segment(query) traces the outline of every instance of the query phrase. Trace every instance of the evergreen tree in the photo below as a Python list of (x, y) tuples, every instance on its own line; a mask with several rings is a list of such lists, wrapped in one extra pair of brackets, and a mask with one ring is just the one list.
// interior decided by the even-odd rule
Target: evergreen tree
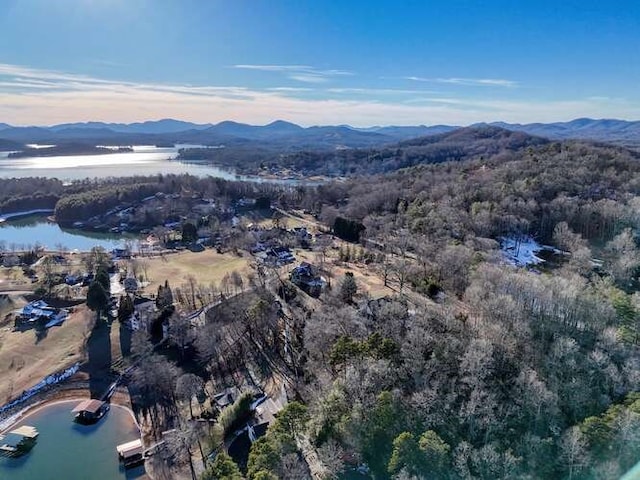
[(352, 303), (354, 295), (357, 293), (357, 285), (354, 276), (352, 272), (346, 272), (342, 281), (340, 289), (340, 295), (342, 300), (346, 303)]
[(118, 320), (122, 322), (126, 320), (131, 317), (134, 312), (134, 304), (133, 300), (130, 295), (126, 294), (128, 295), (121, 296), (118, 308)]
[(86, 302), (89, 309), (96, 312), (98, 318), (100, 318), (101, 312), (106, 311), (108, 307), (109, 296), (100, 282), (94, 280), (90, 285), (87, 292), (87, 298)]
[(208, 467), (200, 476), (200, 480), (242, 480), (243, 477), (239, 468), (230, 456), (223, 451), (218, 453), (213, 464)]

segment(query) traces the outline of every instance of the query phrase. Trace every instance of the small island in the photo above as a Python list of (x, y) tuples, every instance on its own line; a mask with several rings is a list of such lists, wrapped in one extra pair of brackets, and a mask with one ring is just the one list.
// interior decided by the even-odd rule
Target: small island
[(64, 144), (46, 148), (26, 148), (20, 151), (9, 153), (8, 158), (44, 157), (76, 155), (98, 155), (118, 153), (126, 153), (133, 152), (132, 148), (128, 146), (122, 146), (115, 148), (102, 147), (83, 144)]

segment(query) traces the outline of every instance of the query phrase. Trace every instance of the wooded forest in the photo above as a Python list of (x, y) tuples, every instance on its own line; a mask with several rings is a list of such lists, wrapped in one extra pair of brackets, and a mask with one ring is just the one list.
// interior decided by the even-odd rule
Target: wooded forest
[[(155, 351), (149, 338), (134, 337), (132, 351), (149, 359), (136, 367), (131, 386), (135, 405), (158, 431), (178, 427), (171, 451), (177, 461), (190, 461), (196, 449), (220, 451), (213, 462), (203, 462), (203, 478), (310, 478), (308, 451), (315, 452), (326, 478), (342, 478), (360, 464), (374, 479), (617, 479), (640, 459), (640, 251), (637, 232), (640, 222), (640, 161), (638, 152), (608, 145), (578, 141), (554, 142), (495, 129), (481, 128), (410, 142), (363, 157), (365, 150), (335, 152), (322, 171), (348, 160), (352, 173), (368, 173), (307, 188), (171, 176), (78, 182), (66, 186), (54, 180), (2, 180), (0, 203), (6, 205), (12, 197), (55, 198), (57, 219), (68, 223), (159, 192), (218, 198), (260, 197), (274, 205), (308, 211), (344, 241), (334, 262), (348, 272), (332, 279), (330, 288), (313, 301), (279, 274), (277, 288), (269, 287), (264, 270), (256, 267), (246, 284), (237, 272), (228, 276), (225, 286), (198, 286), (197, 277), (171, 292), (167, 282), (157, 295), (169, 328), (169, 345)], [(213, 431), (195, 431), (180, 419), (181, 405), (207, 384), (219, 385), (223, 379), (254, 367), (266, 364), (290, 379), (291, 400), (262, 437), (251, 445), (246, 465), (239, 466), (218, 447), (247, 413), (247, 399), (223, 410)], [(506, 262), (501, 247), (507, 239), (533, 238), (554, 248), (556, 256), (541, 266), (517, 267)], [(196, 291), (201, 303), (223, 298), (195, 331), (169, 307), (173, 300), (197, 306)], [(394, 294), (372, 299), (349, 269), (355, 264), (381, 279)], [(311, 247), (324, 255), (329, 246), (319, 241)], [(284, 352), (283, 321), (287, 324), (287, 348)]]

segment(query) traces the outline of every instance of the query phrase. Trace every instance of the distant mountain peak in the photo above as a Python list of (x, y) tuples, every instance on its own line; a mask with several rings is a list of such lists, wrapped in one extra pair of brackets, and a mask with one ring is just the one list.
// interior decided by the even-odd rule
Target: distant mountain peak
[(354, 127), (349, 125), (319, 125), (306, 128), (280, 118), (265, 125), (251, 125), (228, 120), (217, 123), (200, 124), (169, 118), (134, 123), (110, 123), (93, 121), (61, 124), (48, 127), (16, 127), (0, 122), (0, 137), (9, 140), (27, 143), (50, 143), (79, 140), (86, 142), (156, 142), (207, 144), (234, 142), (244, 145), (256, 142), (276, 148), (308, 148), (340, 146), (358, 147), (387, 144), (395, 142), (434, 136), (459, 131), (457, 135), (471, 139), (486, 138), (495, 135), (505, 138), (508, 134), (495, 128), (513, 132), (520, 132), (553, 140), (572, 139), (582, 139), (619, 144), (625, 146), (640, 147), (640, 121), (609, 119), (578, 118), (565, 122), (520, 124), (503, 122), (477, 123), (462, 129), (458, 126), (436, 125)]
[(264, 126), (267, 127), (272, 127), (276, 126), (281, 127), (285, 126), (290, 127), (294, 127), (300, 129), (304, 128), (294, 123), (283, 120), (276, 120)]

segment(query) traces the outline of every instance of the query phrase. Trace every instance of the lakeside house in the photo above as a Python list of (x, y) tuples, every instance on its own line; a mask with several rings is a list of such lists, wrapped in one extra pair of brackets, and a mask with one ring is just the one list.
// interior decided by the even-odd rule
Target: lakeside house
[(292, 270), (290, 274), (290, 280), (295, 285), (312, 296), (319, 296), (322, 291), (325, 283), (318, 273), (316, 268), (312, 265), (306, 262), (303, 262)]
[(8, 268), (9, 268), (21, 265), (21, 261), (18, 255), (12, 254), (7, 254), (3, 256), (2, 257), (2, 266)]
[(271, 266), (283, 266), (295, 262), (295, 257), (290, 249), (290, 248), (282, 246), (274, 246), (272, 241), (267, 241), (263, 242), (259, 241), (254, 246), (250, 248), (251, 253), (260, 261), (266, 265)]
[(114, 248), (111, 253), (112, 257), (114, 260), (123, 259), (130, 259), (132, 256), (131, 250), (129, 248), (123, 247), (125, 248)]
[(58, 309), (50, 306), (42, 300), (37, 300), (29, 303), (19, 310), (19, 319), (23, 322), (33, 323), (38, 321), (42, 321), (46, 322), (45, 327), (48, 328), (63, 323), (67, 318), (69, 312), (65, 309)]
[(288, 264), (295, 262), (295, 257), (291, 251), (288, 247), (278, 246), (279, 247), (274, 247), (266, 251), (267, 259), (268, 263), (272, 263), (276, 264), (280, 266)]
[[(127, 327), (133, 331), (141, 330), (151, 334), (153, 324), (158, 319), (160, 312), (154, 300), (137, 297), (134, 301), (134, 312), (127, 321)], [(168, 334), (168, 327), (165, 321), (162, 324), (162, 331), (157, 333), (164, 339)]]

